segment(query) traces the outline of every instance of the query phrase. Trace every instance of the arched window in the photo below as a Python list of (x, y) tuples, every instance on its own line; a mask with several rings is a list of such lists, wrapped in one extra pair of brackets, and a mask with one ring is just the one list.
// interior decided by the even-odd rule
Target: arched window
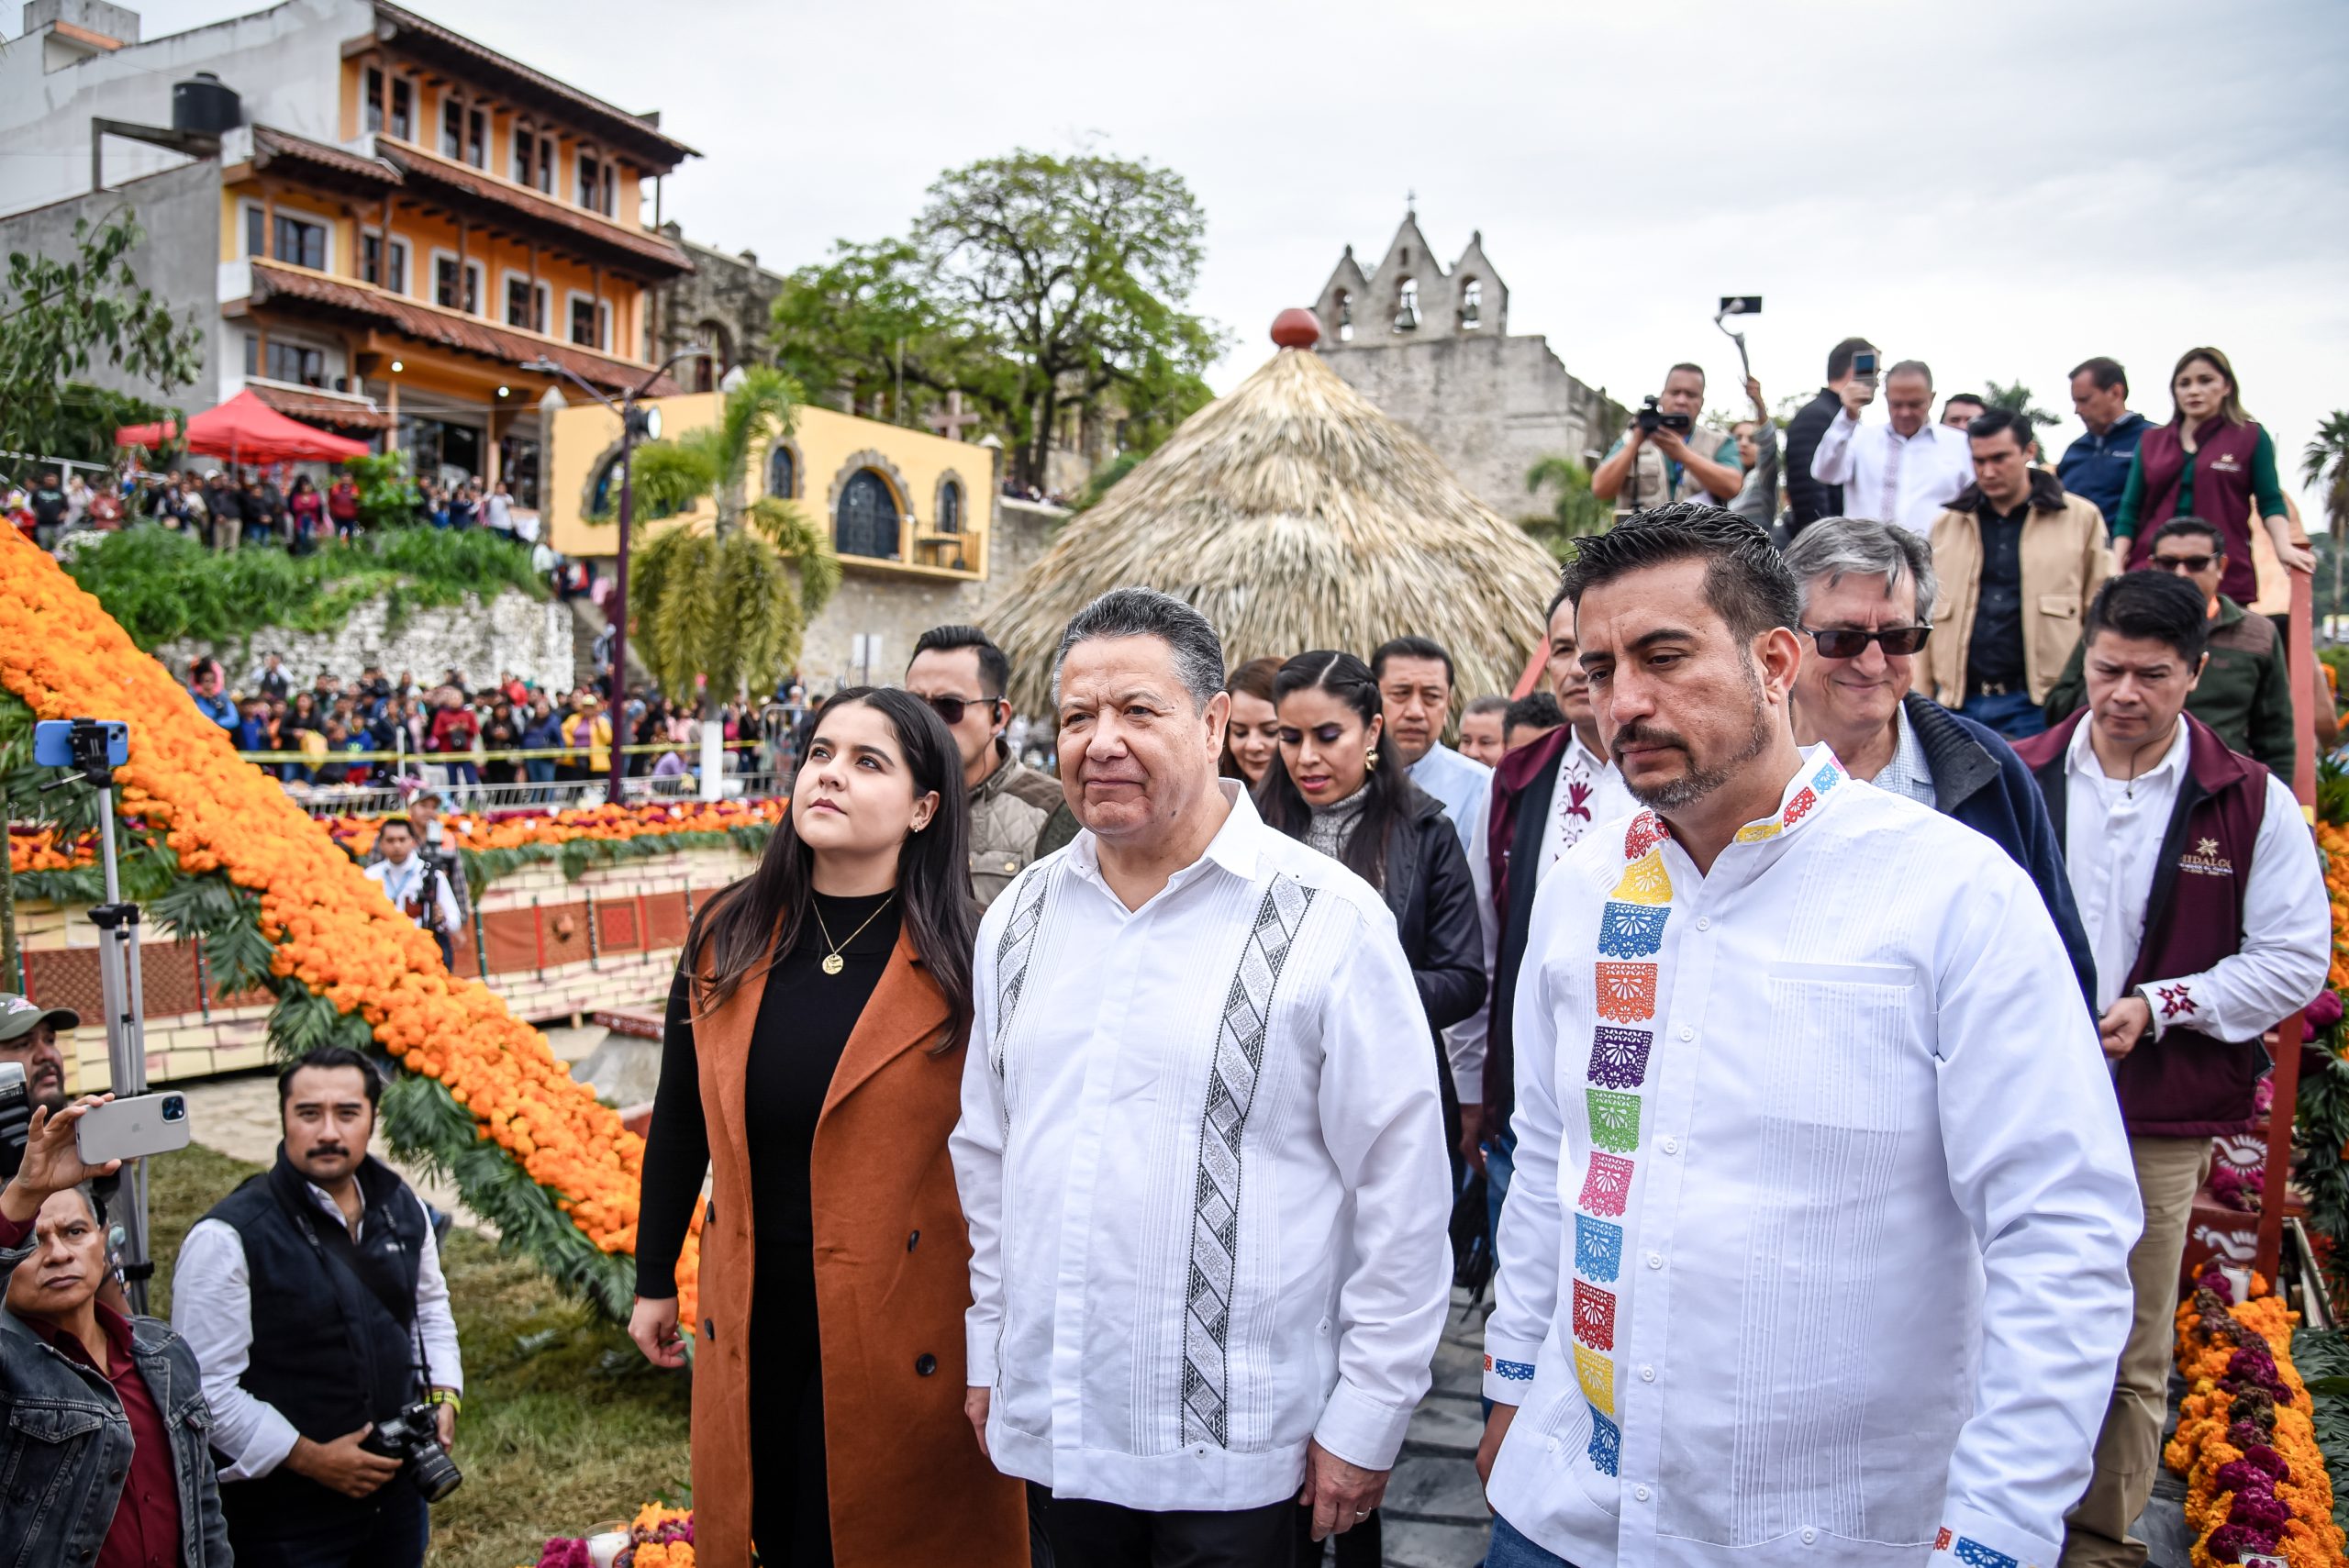
[(937, 532), (955, 536), (963, 531), (963, 496), (960, 484), (951, 479), (942, 484), (939, 492), (937, 513)]
[(1351, 341), (1353, 336), (1353, 302), (1351, 292), (1341, 291), (1337, 299), (1337, 335), (1340, 341)]
[(851, 477), (841, 492), (836, 517), (835, 547), (839, 554), (874, 559), (896, 559), (900, 535), (898, 510), (895, 495), (886, 482), (872, 469), (861, 469)]
[[(590, 495), (590, 513), (594, 517), (617, 519), (619, 493), (620, 459), (616, 451), (598, 470)], [(652, 506), (639, 490), (632, 498), (632, 523), (674, 516), (674, 508)]]
[(714, 320), (704, 320), (694, 328), (694, 341), (708, 350), (707, 355), (696, 359), (692, 374), (695, 391), (701, 392), (716, 391), (733, 361), (729, 336), (723, 324)]
[(1414, 330), (1419, 322), (1419, 298), (1416, 279), (1405, 278), (1400, 283), (1397, 311), (1394, 322), (1394, 328), (1397, 332)]
[(1464, 284), (1462, 295), (1463, 301), (1459, 324), (1464, 330), (1476, 330), (1481, 324), (1482, 282), (1471, 279)]
[(790, 448), (779, 441), (771, 448), (767, 470), (767, 488), (769, 495), (781, 499), (793, 499), (797, 492), (796, 463)]

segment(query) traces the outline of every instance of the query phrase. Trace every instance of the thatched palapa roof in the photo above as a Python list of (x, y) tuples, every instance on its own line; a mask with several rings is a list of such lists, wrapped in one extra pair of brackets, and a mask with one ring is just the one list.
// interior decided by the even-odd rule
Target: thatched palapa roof
[[(1459, 696), (1510, 692), (1542, 636), (1542, 613), (1558, 580), (1555, 562), (1520, 529), (1482, 505), (1417, 436), (1371, 405), (1306, 346), (1286, 347), (1233, 392), (1202, 408), (1093, 508), (1074, 517), (989, 616), (990, 628), (1013, 662), (1015, 706), (1031, 714), (1048, 713), (1050, 662), (1067, 621), (1096, 595), (1124, 585), (1154, 586), (1194, 604), (1218, 627), (1229, 663), (1329, 647), (1367, 654), (1391, 636), (1431, 636), (1453, 655)], [(1285, 313), (1275, 340), (1297, 343), (1297, 313)]]

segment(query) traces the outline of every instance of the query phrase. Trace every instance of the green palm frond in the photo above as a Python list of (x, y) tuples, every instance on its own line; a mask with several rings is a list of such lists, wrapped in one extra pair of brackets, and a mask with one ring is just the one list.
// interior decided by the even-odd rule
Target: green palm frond
[(2336, 410), (2328, 417), (2303, 451), (2302, 481), (2321, 491), (2335, 539), (2349, 531), (2349, 412)]
[[(634, 447), (630, 465), (634, 516), (639, 519), (671, 515), (689, 509), (716, 487), (717, 472), (710, 453), (690, 435), (680, 439), (648, 442)], [(617, 489), (615, 485), (607, 514), (594, 520), (609, 522), (617, 517)]]
[(752, 528), (774, 548), (798, 578), (800, 609), (805, 619), (812, 621), (841, 584), (841, 566), (827, 531), (814, 523), (795, 503), (767, 495), (751, 504), (746, 512)]

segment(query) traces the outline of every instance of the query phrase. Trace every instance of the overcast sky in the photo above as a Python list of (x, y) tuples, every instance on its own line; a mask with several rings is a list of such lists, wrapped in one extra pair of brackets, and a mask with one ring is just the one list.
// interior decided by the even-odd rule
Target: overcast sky
[[(1680, 358), (1709, 366), (1713, 406), (1731, 401), (1737, 354), (1709, 319), (1722, 293), (1765, 295), (1749, 343), (1769, 399), (1817, 387), (1829, 345), (1853, 331), (1932, 365), (1942, 390), (2021, 379), (2075, 436), (2064, 373), (2095, 352), (2127, 364), (2140, 411), (2167, 418), (2166, 373), (2186, 347), (2213, 342), (2233, 357), (2249, 406), (2275, 433), (2289, 489), (2315, 423), (2349, 401), (2349, 10), (2340, 0), (1933, 5), (1842, 0), (1771, 5), (1200, 0), (1183, 6), (874, 0), (857, 6), (752, 0), (414, 0), (433, 17), (663, 124), (703, 154), (668, 182), (664, 207), (694, 237), (785, 270), (818, 258), (833, 240), (901, 232), (939, 170), (1017, 148), (1097, 148), (1163, 163), (1186, 178), (1208, 213), (1207, 261), (1194, 306), (1231, 331), (1232, 345), (1210, 379), (1224, 391), (1265, 359), (1273, 314), (1313, 298), (1347, 242), (1369, 266), (1384, 252), (1411, 189), (1431, 246), (1453, 258), (1476, 228), (1510, 293), (1511, 330), (1543, 335), (1573, 373), (1632, 402)], [(254, 8), (221, 0), (153, 0), (140, 8), (149, 37)]]

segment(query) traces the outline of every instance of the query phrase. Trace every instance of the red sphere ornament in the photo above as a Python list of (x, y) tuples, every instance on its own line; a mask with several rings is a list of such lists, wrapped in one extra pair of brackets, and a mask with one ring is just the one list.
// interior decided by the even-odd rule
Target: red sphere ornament
[(1301, 307), (1289, 307), (1280, 312), (1273, 324), (1271, 335), (1275, 344), (1282, 348), (1310, 349), (1318, 342), (1320, 331), (1318, 320), (1310, 310)]

